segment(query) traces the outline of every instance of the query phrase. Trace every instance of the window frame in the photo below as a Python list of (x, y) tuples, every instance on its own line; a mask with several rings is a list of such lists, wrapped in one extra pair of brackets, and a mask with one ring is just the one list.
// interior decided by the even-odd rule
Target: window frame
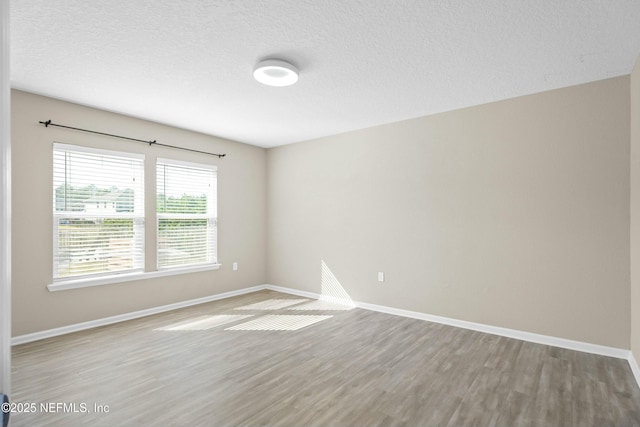
[[(141, 154), (96, 148), (88, 146), (54, 142), (52, 149), (52, 201), (53, 205), (52, 216), (52, 234), (53, 238), (52, 275), (53, 285), (60, 283), (88, 281), (120, 276), (143, 273), (145, 269), (145, 236), (146, 232), (145, 189), (145, 168), (146, 156)], [(107, 156), (140, 161), (139, 170), (141, 182), (136, 186), (142, 193), (135, 196), (134, 206), (138, 206), (138, 210), (131, 213), (113, 213), (107, 214), (67, 211), (56, 211), (56, 189), (55, 185), (56, 163), (56, 152), (69, 152), (100, 156)], [(86, 218), (106, 219), (110, 218), (117, 219), (131, 219), (133, 224), (134, 240), (135, 242), (131, 252), (134, 266), (128, 269), (64, 276), (58, 276), (59, 264), (59, 219), (68, 217), (81, 219)]]
[[(161, 157), (157, 157), (155, 163), (156, 177), (155, 190), (156, 202), (154, 206), (156, 217), (155, 233), (156, 239), (156, 268), (158, 272), (165, 272), (203, 268), (215, 268), (221, 266), (218, 262), (218, 249), (217, 245), (218, 239), (218, 204), (217, 197), (218, 193), (217, 188), (218, 178), (217, 174), (218, 168), (216, 165), (178, 160)], [(207, 213), (203, 214), (167, 213), (161, 213), (157, 210), (159, 190), (159, 168), (161, 164), (172, 166), (202, 170), (212, 172), (211, 181), (211, 189), (209, 194), (207, 194)], [(207, 249), (209, 253), (209, 259), (205, 262), (164, 266), (160, 266), (160, 220), (169, 218), (178, 219), (207, 219)]]
[[(98, 154), (115, 155), (120, 155), (124, 157), (138, 158), (143, 161), (143, 209), (144, 230), (142, 258), (143, 258), (143, 270), (107, 272), (89, 275), (64, 277), (53, 280), (53, 273), (55, 249), (53, 245), (56, 245), (55, 213), (52, 213), (52, 258), (51, 283), (47, 284), (47, 289), (52, 292), (136, 281), (193, 273), (211, 271), (220, 269), (222, 265), (219, 261), (217, 224), (218, 226), (218, 179), (217, 172), (218, 166), (204, 163), (190, 162), (168, 158), (158, 158), (138, 152), (134, 152), (104, 149), (91, 146), (65, 143), (53, 141), (51, 153), (52, 166), (50, 191), (54, 190), (53, 182), (54, 176), (53, 171), (54, 154), (53, 150), (59, 148)], [(157, 172), (157, 166), (158, 160), (178, 165), (202, 167), (215, 170), (215, 219), (216, 233), (214, 242), (216, 258), (215, 263), (192, 265), (167, 269), (157, 270), (157, 204), (156, 200), (157, 186), (157, 177), (145, 173), (151, 170)], [(152, 267), (147, 256), (147, 248), (145, 244), (149, 238), (156, 239), (156, 265)], [(55, 194), (49, 193), (53, 198), (52, 203), (55, 203)], [(156, 222), (152, 221), (156, 214)], [(56, 208), (54, 204), (51, 213)]]

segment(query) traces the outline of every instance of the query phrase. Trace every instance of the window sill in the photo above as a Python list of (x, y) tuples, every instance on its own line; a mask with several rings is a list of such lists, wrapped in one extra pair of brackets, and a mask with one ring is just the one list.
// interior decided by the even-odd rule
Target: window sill
[(50, 292), (74, 289), (120, 283), (131, 281), (143, 280), (169, 276), (214, 270), (218, 270), (222, 264), (208, 264), (190, 267), (162, 270), (151, 272), (140, 272), (124, 274), (119, 274), (88, 279), (80, 279), (60, 281), (46, 285)]

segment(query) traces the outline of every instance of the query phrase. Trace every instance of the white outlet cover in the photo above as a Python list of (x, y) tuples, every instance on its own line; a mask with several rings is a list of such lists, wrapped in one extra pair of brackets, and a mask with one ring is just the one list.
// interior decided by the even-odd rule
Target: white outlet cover
[(378, 272), (378, 280), (379, 282), (383, 282), (384, 280), (384, 272)]

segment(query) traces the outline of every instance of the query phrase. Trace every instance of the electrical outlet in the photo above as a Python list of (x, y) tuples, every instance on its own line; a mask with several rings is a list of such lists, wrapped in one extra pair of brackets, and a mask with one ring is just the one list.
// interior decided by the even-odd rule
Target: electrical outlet
[(378, 281), (380, 282), (384, 282), (384, 272), (378, 272)]
[(233, 271), (237, 271), (238, 269), (238, 264), (237, 262), (233, 262), (232, 269), (233, 267)]

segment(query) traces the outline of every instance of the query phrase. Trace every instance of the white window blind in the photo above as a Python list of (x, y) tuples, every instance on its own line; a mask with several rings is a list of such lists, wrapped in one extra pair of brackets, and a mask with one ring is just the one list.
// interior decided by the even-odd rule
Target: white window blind
[(157, 249), (158, 269), (189, 266), (201, 264), (217, 264), (217, 174), (215, 166), (181, 163), (170, 160), (159, 159), (157, 165), (157, 214), (158, 220)]
[(54, 273), (54, 280), (105, 275), (144, 270), (144, 209), (143, 156), (55, 143), (53, 154)]

